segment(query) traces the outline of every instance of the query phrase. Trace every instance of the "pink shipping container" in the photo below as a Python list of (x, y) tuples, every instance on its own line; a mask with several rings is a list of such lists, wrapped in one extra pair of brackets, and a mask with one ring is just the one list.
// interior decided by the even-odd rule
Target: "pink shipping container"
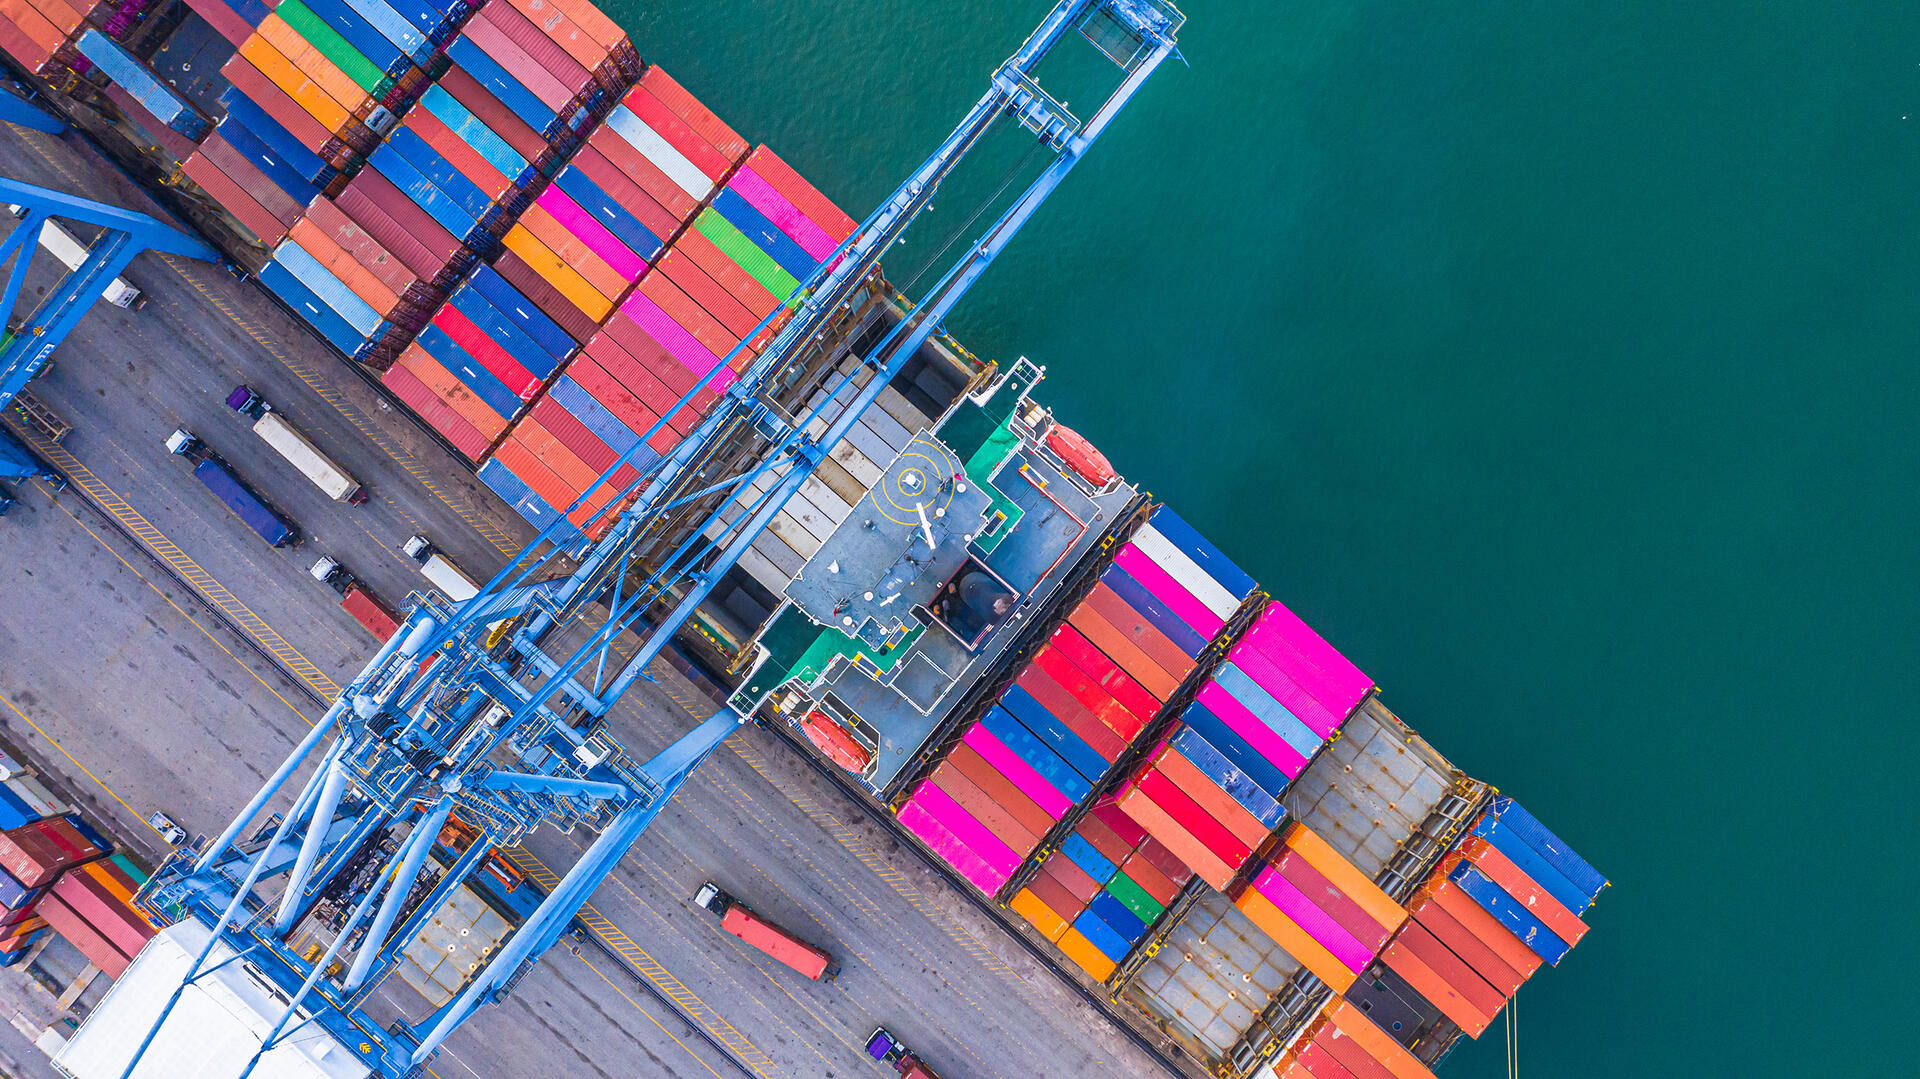
[(1196, 694), (1196, 700), (1237, 734), (1262, 756), (1276, 765), (1289, 778), (1297, 777), (1308, 761), (1262, 720), (1250, 711), (1219, 684), (1210, 681)]
[(1163, 602), (1185, 623), (1203, 636), (1211, 638), (1225, 626), (1225, 620), (1210, 609), (1135, 545), (1127, 543), (1116, 556), (1115, 562), (1152, 594)]
[(1236, 647), (1232, 652), (1231, 662), (1323, 739), (1329, 737), (1345, 720), (1359, 700), (1345, 701), (1344, 697), (1335, 697), (1337, 703), (1329, 704), (1306, 688), (1270, 656), (1252, 647), (1242, 648)]
[(704, 376), (720, 364), (720, 357), (716, 356), (645, 295), (635, 290), (620, 309), (649, 336), (667, 349), (680, 363), (697, 376)]
[(1056, 820), (1061, 819), (1073, 805), (1073, 801), (1055, 788), (1049, 782), (977, 722), (963, 737), (963, 741), (999, 772), (1010, 780), (1023, 793)]
[(1265, 897), (1303, 929), (1347, 968), (1356, 973), (1365, 969), (1375, 953), (1339, 925), (1295, 886), (1268, 867), (1255, 879), (1255, 886)]
[[(1289, 609), (1277, 600), (1268, 604), (1242, 641), (1271, 656), (1293, 674), (1295, 678), (1324, 700), (1347, 700), (1355, 704), (1373, 688), (1372, 680), (1322, 638)], [(1297, 673), (1286, 661), (1295, 656), (1304, 667)]]
[(935, 784), (925, 783), (914, 796), (914, 800), (920, 803), (958, 839), (1003, 877), (1010, 876), (1019, 866), (1022, 855), (1000, 839)]
[(898, 812), (898, 820), (940, 857), (983, 892), (990, 895), (996, 892), (1006, 879), (960, 841), (927, 810), (916, 802), (910, 801)]

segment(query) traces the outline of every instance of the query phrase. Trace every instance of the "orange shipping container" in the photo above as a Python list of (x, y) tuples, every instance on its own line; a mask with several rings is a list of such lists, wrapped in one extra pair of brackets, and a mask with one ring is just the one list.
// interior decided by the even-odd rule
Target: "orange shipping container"
[(435, 358), (416, 343), (409, 346), (397, 363), (415, 376), (433, 395), (491, 442), (507, 429), (508, 419), (500, 415)]
[(32, 5), (64, 33), (70, 35), (79, 28), (85, 17), (85, 12), (64, 0), (32, 0)]
[(639, 286), (641, 293), (651, 299), (672, 319), (717, 357), (725, 358), (739, 343), (739, 338), (731, 333), (711, 314), (702, 308), (664, 274), (657, 271), (645, 275)]
[(337, 133), (343, 130), (352, 113), (261, 35), (255, 34), (241, 46), (240, 54), (328, 130)]
[(1429, 897), (1468, 932), (1488, 947), (1524, 980), (1538, 969), (1543, 961), (1518, 938), (1451, 882), (1443, 879), (1430, 883), (1425, 890)]
[(293, 66), (306, 75), (349, 113), (353, 113), (368, 100), (366, 93), (342, 71), (276, 15), (269, 13), (259, 27), (259, 36), (286, 58)]
[(0, 15), (4, 15), (21, 33), (50, 54), (58, 50), (65, 42), (67, 34), (61, 30), (44, 14), (22, 0), (0, 0)]
[(1068, 924), (1030, 891), (1024, 888), (1009, 902), (1009, 908), (1024, 917), (1044, 938), (1056, 943), (1068, 928)]
[(1140, 790), (1130, 784), (1123, 788), (1118, 800), (1119, 807), (1201, 878), (1217, 889), (1225, 890), (1235, 874), (1235, 869), (1210, 851)]
[(1586, 923), (1548, 892), (1490, 843), (1477, 837), (1470, 837), (1461, 843), (1458, 852), (1471, 862), (1544, 925), (1569, 945), (1577, 944), (1589, 928)]
[(1523, 982), (1524, 978), (1434, 901), (1430, 895), (1416, 898), (1410, 909), (1412, 920), (1427, 930), (1505, 997), (1511, 998)]
[(555, 476), (577, 494), (586, 492), (597, 484), (602, 472), (588, 464), (530, 415), (515, 426), (514, 434), (527, 448), (554, 472)]
[(538, 10), (538, 3), (549, 3), (584, 31), (592, 40), (610, 50), (626, 40), (626, 33), (589, 0), (537, 0), (534, 9)]
[(1076, 930), (1068, 927), (1056, 943), (1062, 953), (1097, 981), (1103, 982), (1112, 975), (1117, 965)]
[(1270, 830), (1182, 755), (1170, 747), (1155, 756), (1155, 766), (1205, 811), (1250, 849), (1257, 849), (1267, 838)]
[(308, 219), (303, 217), (296, 221), (290, 232), (291, 237), (303, 249), (337, 277), (358, 297), (383, 316), (389, 314), (397, 303), (397, 295)]
[(130, 905), (137, 890), (110, 861), (95, 861), (82, 866), (80, 871), (98, 881), (113, 895), (121, 901)]
[(1431, 1071), (1357, 1009), (1343, 999), (1336, 999), (1327, 1008), (1326, 1015), (1341, 1034), (1356, 1041), (1376, 1060), (1383, 1064), (1395, 1079), (1434, 1079)]
[(1381, 961), (1470, 1036), (1477, 1039), (1494, 1018), (1484, 1013), (1457, 990), (1443, 977), (1400, 941), (1394, 941), (1381, 953)]
[(608, 46), (602, 44), (547, 0), (510, 0), (512, 6), (523, 14), (551, 39), (589, 71), (593, 71), (608, 57)]
[(1285, 951), (1337, 992), (1344, 993), (1356, 981), (1357, 973), (1347, 968), (1329, 951), (1256, 889), (1244, 888), (1234, 905)]
[(1084, 601), (1069, 615), (1068, 622), (1159, 701), (1167, 700), (1178, 687), (1180, 681), (1156, 664), (1125, 635)]
[(510, 436), (494, 450), (492, 457), (504, 465), (557, 512), (564, 512), (574, 501), (576, 493), (568, 490), (547, 466), (542, 463), (515, 438)]
[(597, 324), (603, 322), (613, 310), (613, 303), (522, 224), (514, 224), (503, 239), (503, 244)]
[(623, 295), (629, 283), (586, 243), (557, 220), (542, 206), (536, 204), (528, 207), (518, 222), (582, 277), (609, 302), (617, 302)]
[(1319, 873), (1344, 893), (1370, 917), (1388, 930), (1398, 929), (1407, 919), (1407, 912), (1368, 877), (1309, 828), (1297, 821), (1285, 836), (1284, 845), (1289, 849), (1297, 851)]

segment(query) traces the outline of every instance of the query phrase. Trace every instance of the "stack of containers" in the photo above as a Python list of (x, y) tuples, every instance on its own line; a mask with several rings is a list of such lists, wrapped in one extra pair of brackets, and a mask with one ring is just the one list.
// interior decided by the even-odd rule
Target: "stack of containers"
[(1215, 888), (1232, 879), (1285, 816), (1279, 802), (1190, 730), (1183, 728), (1157, 746), (1122, 789), (1123, 804)]
[[(33, 944), (44, 935), (46, 923), (36, 910), (38, 902), (46, 890), (45, 885), (29, 888), (5, 869), (0, 869), (0, 966), (9, 966), (19, 961)], [(43, 816), (16, 788), (17, 778), (0, 787), (0, 831), (12, 832)]]
[(1252, 878), (1235, 899), (1235, 906), (1307, 969), (1339, 993), (1346, 993), (1407, 919), (1407, 912), (1352, 864), (1307, 827), (1297, 823), (1288, 831), (1277, 857)]
[[(559, 380), (481, 470), (481, 479), (537, 526), (544, 527), (577, 498), (589, 495), (573, 519), (577, 526), (615, 498), (657, 455), (669, 452), (772, 335), (774, 324), (747, 339), (797, 286), (786, 265), (806, 276), (816, 264), (806, 252), (831, 249), (854, 228), (852, 220), (763, 146), (739, 164), (746, 144), (657, 69), (652, 69), (570, 167), (582, 173), (569, 191), (565, 172), (554, 186), (571, 199), (594, 195), (580, 185), (589, 179), (622, 206), (637, 206), (642, 195), (659, 203), (650, 212), (663, 228), (678, 222), (712, 192), (712, 181), (732, 170), (728, 185), (638, 281)], [(604, 471), (658, 425), (647, 446), (609, 484), (594, 487)], [(724, 205), (741, 221), (760, 215), (752, 237), (714, 211)], [(612, 170), (625, 170), (636, 182), (630, 189), (599, 181)], [(727, 369), (719, 365), (744, 339), (749, 345)], [(676, 411), (673, 405), (706, 380), (687, 408)], [(595, 209), (589, 216), (606, 224), (609, 216)], [(522, 254), (509, 234), (509, 254)]]
[(50, 74), (63, 65), (54, 57), (82, 25), (90, 5), (62, 0), (15, 0), (0, 9), (0, 47), (33, 74)]
[(1608, 881), (1509, 797), (1498, 799), (1488, 808), (1456, 850), (1446, 856), (1409, 905), (1411, 919), (1380, 956), (1380, 963), (1471, 1037), (1478, 1037), (1540, 964), (1556, 965), (1588, 929), (1581, 917)]
[(1007, 904), (1095, 980), (1104, 982), (1176, 897), (1192, 872), (1108, 800), (1095, 805), (1054, 853), (1033, 874)]
[(193, 145), (206, 136), (211, 125), (204, 114), (158, 77), (148, 65), (132, 56), (108, 36), (88, 27), (75, 42), (76, 51), (107, 79), (107, 94), (143, 128), (181, 158), (191, 155)]
[(1291, 1048), (1276, 1061), (1273, 1069), (1277, 1079), (1434, 1079), (1431, 1070), (1357, 1008), (1339, 996), (1316, 1018)]
[(1170, 638), (1190, 641), (1193, 634), (1209, 641), (1216, 637), (1256, 587), (1254, 581), (1164, 504), (1155, 508), (1147, 521), (1120, 550), (1102, 580), (1144, 614), (1151, 614), (1154, 625)]
[(139, 884), (116, 863), (95, 860), (63, 874), (41, 904), (41, 913), (52, 929), (77, 947), (93, 964), (112, 977), (117, 977), (157, 930), (131, 903)]
[(109, 948), (89, 952), (95, 937), (82, 926), (69, 931), (71, 909), (52, 893), (54, 884), (67, 871), (111, 853), (111, 846), (76, 815), (42, 819), (0, 832), (0, 904), (4, 904), (4, 937), (0, 937), (0, 956), (23, 956), (44, 925), (72, 939), (89, 960), (115, 976), (124, 969), (125, 959)]
[(383, 377), (383, 382), (472, 461), (478, 462), (577, 346), (570, 335), (492, 267), (480, 266), (468, 281), (458, 286)]

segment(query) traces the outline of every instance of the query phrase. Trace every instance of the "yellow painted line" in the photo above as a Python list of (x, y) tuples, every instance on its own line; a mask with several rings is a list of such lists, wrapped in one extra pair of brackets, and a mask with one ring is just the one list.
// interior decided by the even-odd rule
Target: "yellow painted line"
[(329, 702), (338, 696), (341, 688), (283, 638), (266, 621), (241, 602), (129, 504), (63, 448), (9, 423), (15, 435), (26, 440), (102, 510), (120, 522), (150, 553), (173, 568), (200, 595), (281, 662), (295, 676)]
[[(640, 974), (703, 1026), (757, 1073), (769, 1075), (773, 1060), (692, 992), (622, 931), (590, 904), (583, 904), (577, 917), (587, 928)], [(537, 884), (549, 889), (559, 882), (560, 876), (525, 848), (514, 847), (504, 851), (511, 862)]]
[(617, 994), (648, 1018), (656, 1027), (689, 1054), (698, 1063), (717, 1079), (721, 1079), (720, 1075), (710, 1065), (663, 1025), (649, 1012), (610, 979), (584, 956), (579, 956), (582, 962)]
[(427, 471), (411, 453), (384, 440), (367, 418), (335, 386), (309, 365), (288, 355), (276, 346), (262, 327), (246, 318), (212, 292), (192, 271), (188, 262), (164, 253), (156, 253), (211, 304), (357, 428), (361, 433), (503, 553), (510, 556), (521, 549), (509, 536), (470, 508), (457, 502), (433, 483)]

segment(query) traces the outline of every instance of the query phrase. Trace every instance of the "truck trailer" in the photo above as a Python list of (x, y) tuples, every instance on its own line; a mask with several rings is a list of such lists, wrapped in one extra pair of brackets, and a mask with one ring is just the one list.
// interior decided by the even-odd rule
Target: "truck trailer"
[(247, 385), (239, 385), (229, 395), (225, 402), (236, 411), (254, 419), (253, 430), (258, 437), (311, 481), (331, 499), (357, 506), (365, 503), (368, 497), (363, 487), (319, 449)]
[(478, 595), (479, 585), (436, 550), (424, 536), (410, 536), (403, 547), (403, 553), (420, 563), (422, 574), (451, 601), (457, 604)]
[(300, 537), (297, 529), (239, 479), (218, 456), (209, 451), (198, 438), (182, 427), (167, 438), (166, 446), (171, 453), (194, 461), (194, 476), (254, 531), (274, 547), (291, 547), (299, 545)]
[(829, 981), (836, 977), (840, 969), (826, 952), (803, 941), (758, 915), (710, 882), (705, 882), (694, 896), (695, 904), (719, 916), (723, 929), (812, 980)]
[(333, 589), (341, 598), (341, 607), (364, 628), (381, 641), (386, 641), (396, 632), (401, 622), (400, 617), (335, 560), (329, 556), (323, 556), (310, 567), (310, 576)]

